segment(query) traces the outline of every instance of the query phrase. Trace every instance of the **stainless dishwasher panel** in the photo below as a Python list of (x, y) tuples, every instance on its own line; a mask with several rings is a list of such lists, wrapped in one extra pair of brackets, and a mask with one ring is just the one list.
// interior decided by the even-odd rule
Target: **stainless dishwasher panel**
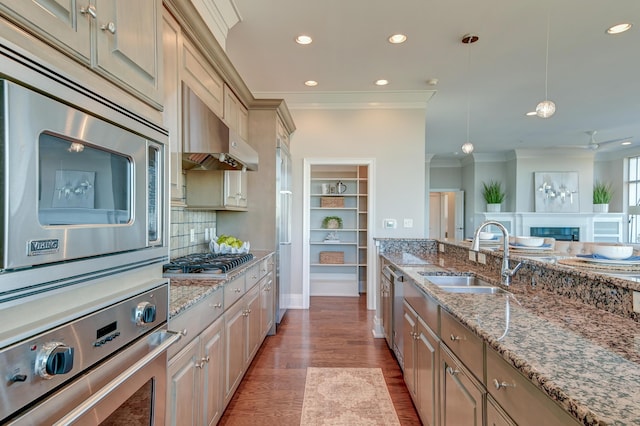
[(403, 301), (404, 297), (403, 286), (404, 276), (392, 265), (387, 266), (389, 267), (391, 274), (391, 289), (393, 301), (393, 328), (392, 337), (393, 343), (392, 347), (401, 368), (404, 370), (403, 345), (403, 333), (402, 329), (404, 321), (403, 318)]

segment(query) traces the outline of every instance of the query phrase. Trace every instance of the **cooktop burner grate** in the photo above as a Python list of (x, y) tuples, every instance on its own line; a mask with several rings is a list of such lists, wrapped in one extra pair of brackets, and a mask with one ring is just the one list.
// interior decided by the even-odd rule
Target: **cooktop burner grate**
[(240, 254), (224, 254), (202, 253), (197, 253), (177, 258), (168, 263), (163, 266), (163, 273), (168, 274), (224, 274), (241, 265), (252, 260), (254, 257), (252, 253)]

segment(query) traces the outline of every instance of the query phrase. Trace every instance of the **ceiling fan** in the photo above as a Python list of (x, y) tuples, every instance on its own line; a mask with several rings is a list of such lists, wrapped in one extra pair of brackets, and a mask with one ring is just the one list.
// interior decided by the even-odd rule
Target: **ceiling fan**
[(595, 136), (598, 132), (595, 130), (591, 130), (584, 133), (590, 136), (590, 140), (588, 144), (582, 145), (577, 145), (559, 146), (562, 148), (575, 148), (586, 149), (595, 151), (612, 144), (620, 144), (623, 142), (627, 141), (631, 142), (633, 138), (632, 136), (621, 138), (612, 139), (605, 141), (596, 141)]

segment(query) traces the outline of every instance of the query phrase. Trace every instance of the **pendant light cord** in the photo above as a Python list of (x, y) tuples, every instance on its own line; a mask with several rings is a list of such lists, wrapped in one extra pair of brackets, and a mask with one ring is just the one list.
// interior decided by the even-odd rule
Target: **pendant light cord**
[(470, 56), (471, 48), (471, 39), (467, 43), (468, 54), (467, 69), (467, 116), (466, 129), (467, 135), (466, 142), (469, 142), (470, 128), (470, 82), (471, 54)]
[(549, 52), (549, 46), (550, 24), (550, 14), (548, 9), (547, 11), (547, 23), (546, 46), (546, 50), (545, 73), (545, 101), (549, 100), (548, 99), (548, 74)]

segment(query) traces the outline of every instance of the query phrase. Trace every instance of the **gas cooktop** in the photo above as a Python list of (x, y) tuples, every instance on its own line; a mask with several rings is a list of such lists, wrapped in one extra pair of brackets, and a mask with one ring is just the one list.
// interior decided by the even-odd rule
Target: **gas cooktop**
[(226, 278), (228, 273), (239, 266), (250, 261), (255, 257), (251, 253), (237, 254), (216, 254), (210, 253), (197, 253), (174, 259), (163, 266), (163, 273), (165, 277), (178, 277), (209, 278), (213, 277), (222, 279)]

